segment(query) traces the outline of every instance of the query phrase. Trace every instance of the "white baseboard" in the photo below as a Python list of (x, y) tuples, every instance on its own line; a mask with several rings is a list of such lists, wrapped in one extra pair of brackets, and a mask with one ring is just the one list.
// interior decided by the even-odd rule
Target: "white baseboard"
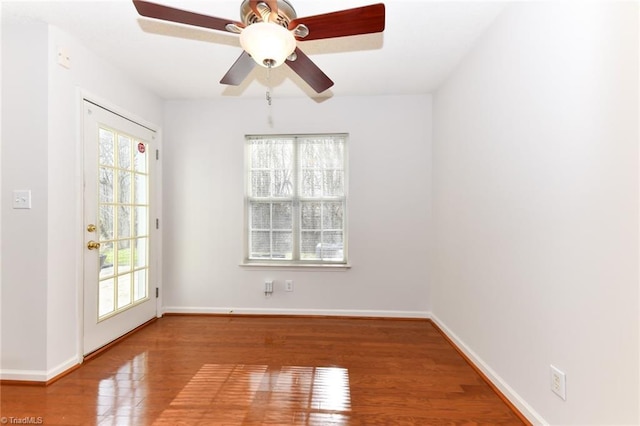
[(4, 369), (0, 371), (0, 379), (5, 380), (24, 381), (43, 382), (47, 382), (47, 375), (46, 371), (42, 370), (22, 370)]
[(327, 310), (317, 309), (275, 309), (253, 308), (212, 307), (175, 307), (169, 306), (163, 308), (162, 312), (168, 314), (224, 314), (231, 315), (235, 314), (242, 315), (267, 315), (332, 316), (371, 317), (394, 318), (405, 318), (428, 319), (430, 314), (426, 311), (398, 311), (376, 310), (341, 310), (331, 309)]
[(470, 348), (435, 315), (430, 314), (431, 319), (471, 361), (502, 393), (529, 421), (536, 425), (548, 425), (548, 423), (518, 394), (480, 357)]
[(47, 373), (47, 379), (45, 380), (50, 380), (76, 366), (82, 363), (82, 358), (75, 356), (66, 361), (51, 369)]
[(3, 380), (22, 381), (45, 382), (52, 379), (77, 365), (81, 362), (77, 357), (74, 357), (47, 371), (41, 370), (22, 370), (6, 369), (0, 370), (0, 379)]

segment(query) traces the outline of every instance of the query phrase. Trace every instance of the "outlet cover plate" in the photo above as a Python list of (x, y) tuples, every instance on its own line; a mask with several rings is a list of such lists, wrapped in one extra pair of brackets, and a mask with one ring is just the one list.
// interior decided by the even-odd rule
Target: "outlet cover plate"
[(561, 371), (557, 368), (551, 364), (550, 368), (551, 390), (558, 395), (561, 399), (566, 401), (566, 377), (565, 373)]

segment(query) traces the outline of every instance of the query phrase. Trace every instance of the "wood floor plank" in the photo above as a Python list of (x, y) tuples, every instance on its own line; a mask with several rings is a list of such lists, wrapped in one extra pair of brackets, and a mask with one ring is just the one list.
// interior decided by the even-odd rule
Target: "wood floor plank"
[(421, 425), (460, 424), (523, 425), (521, 420), (428, 321), (408, 321), (377, 319), (266, 317), (167, 316), (146, 326), (47, 387), (0, 385), (0, 414), (6, 418), (42, 417), (44, 424), (67, 425), (334, 425)]

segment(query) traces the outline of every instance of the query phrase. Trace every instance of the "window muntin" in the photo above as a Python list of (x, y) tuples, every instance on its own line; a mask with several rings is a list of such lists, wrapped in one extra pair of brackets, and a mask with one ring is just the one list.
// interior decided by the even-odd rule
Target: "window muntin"
[(346, 263), (346, 150), (347, 134), (329, 134), (323, 135), (280, 136), (247, 136), (247, 183), (246, 187), (247, 251), (245, 258), (247, 262), (266, 261), (304, 263)]

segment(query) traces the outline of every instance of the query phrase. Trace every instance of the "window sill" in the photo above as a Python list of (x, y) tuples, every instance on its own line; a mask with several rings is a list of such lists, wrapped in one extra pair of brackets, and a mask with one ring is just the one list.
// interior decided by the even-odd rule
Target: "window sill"
[(345, 271), (351, 268), (351, 264), (328, 264), (306, 263), (290, 263), (284, 262), (280, 263), (262, 262), (245, 262), (238, 265), (243, 268), (256, 269), (281, 270), (297, 270), (320, 271)]

